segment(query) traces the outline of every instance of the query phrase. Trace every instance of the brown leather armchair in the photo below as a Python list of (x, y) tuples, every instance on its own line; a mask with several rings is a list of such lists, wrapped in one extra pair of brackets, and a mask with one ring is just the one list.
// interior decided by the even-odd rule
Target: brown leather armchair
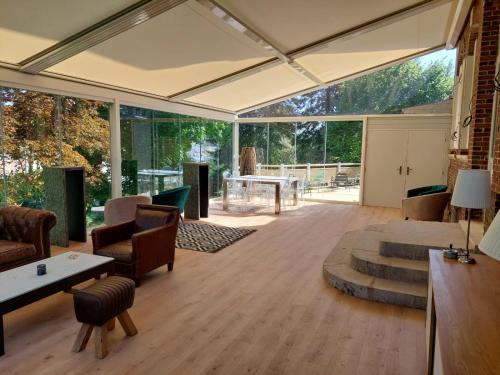
[(134, 220), (114, 225), (97, 228), (92, 231), (93, 254), (111, 257), (115, 258), (115, 273), (132, 278), (139, 287), (140, 280), (144, 274), (166, 264), (168, 265), (168, 272), (173, 270), (175, 254), (175, 243), (179, 219), (179, 211), (178, 207), (138, 204)]
[(449, 202), (451, 195), (449, 192), (438, 193), (418, 196), (402, 199), (402, 212), (403, 218), (423, 221), (443, 221), (444, 212)]
[(0, 209), (0, 271), (4, 271), (16, 267), (42, 259), (50, 257), (50, 229), (55, 226), (57, 220), (55, 214), (49, 211), (15, 206), (9, 206)]

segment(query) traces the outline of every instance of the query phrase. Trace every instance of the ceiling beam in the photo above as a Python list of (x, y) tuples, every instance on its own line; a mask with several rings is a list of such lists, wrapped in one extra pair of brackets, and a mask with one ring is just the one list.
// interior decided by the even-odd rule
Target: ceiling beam
[(281, 60), (274, 58), (272, 59), (239, 71), (213, 80), (177, 93), (168, 96), (168, 100), (180, 101), (185, 99), (210, 90), (244, 78), (256, 74), (260, 72), (282, 64)]
[(463, 29), (467, 18), (474, 1), (472, 0), (459, 0), (457, 5), (450, 29), (447, 41), (447, 48), (451, 49), (455, 47), (461, 33)]
[[(276, 66), (276, 63), (283, 62), (297, 71), (302, 68), (304, 71), (300, 73), (306, 76), (309, 72), (296, 62), (295, 59), (306, 54), (325, 47), (336, 41), (345, 40), (358, 36), (399, 21), (434, 8), (451, 1), (452, 0), (425, 0), (411, 6), (389, 14), (340, 33), (333, 35), (311, 44), (299, 48), (289, 53), (285, 53), (275, 46), (234, 16), (211, 0), (196, 0), (201, 4), (218, 17), (222, 19), (234, 28), (238, 27), (238, 31), (243, 33), (267, 50), (273, 52), (277, 58), (273, 60), (250, 67), (238, 72), (231, 74), (225, 76), (169, 96), (170, 100), (183, 100), (190, 97), (210, 90), (221, 86), (233, 81), (250, 76), (263, 70)], [(331, 84), (323, 82), (320, 80), (315, 81), (314, 76), (308, 78), (315, 83), (314, 87), (307, 90), (313, 91)]]
[(97, 45), (113, 37), (149, 20), (154, 17), (167, 11), (185, 2), (187, 0), (142, 0), (91, 26), (32, 56), (20, 62), (20, 66), (19, 70), (22, 72), (36, 74), (73, 56)]

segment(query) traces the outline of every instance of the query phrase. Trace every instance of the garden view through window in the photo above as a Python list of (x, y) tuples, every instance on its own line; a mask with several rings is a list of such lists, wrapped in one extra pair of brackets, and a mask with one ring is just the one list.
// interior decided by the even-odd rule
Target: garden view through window
[[(440, 52), (409, 61), (320, 90), (299, 96), (240, 115), (239, 136), (240, 147), (255, 147), (258, 174), (294, 176), (300, 179), (303, 199), (325, 199), (323, 188), (332, 184), (338, 172), (345, 173), (352, 182), (347, 190), (351, 192), (347, 200), (356, 200), (356, 184), (359, 180), (363, 129), (361, 121), (305, 121), (281, 122), (252, 122), (249, 118), (351, 114), (383, 114), (400, 113), (409, 107), (447, 101), (453, 93), (454, 52)], [(1, 168), (0, 199), (2, 205), (11, 204), (32, 207), (44, 207), (43, 168), (50, 166), (79, 166), (84, 168), (86, 175), (85, 184), (87, 221), (90, 226), (102, 223), (102, 206), (111, 196), (111, 174), (109, 104), (98, 101), (5, 87), (0, 89), (0, 125)], [(120, 111), (122, 190), (124, 195), (142, 194), (153, 195), (170, 188), (182, 186), (182, 166), (184, 162), (205, 162), (210, 164), (210, 196), (216, 198), (222, 195), (223, 178), (233, 173), (233, 123), (135, 107), (121, 106)]]

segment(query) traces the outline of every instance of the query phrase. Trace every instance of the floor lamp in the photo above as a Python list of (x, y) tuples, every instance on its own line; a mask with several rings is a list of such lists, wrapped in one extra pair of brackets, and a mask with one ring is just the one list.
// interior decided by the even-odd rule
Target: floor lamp
[(467, 240), (465, 249), (459, 257), (459, 262), (466, 264), (471, 264), (476, 263), (474, 259), (470, 257), (469, 247), (470, 229), (470, 209), (484, 209), (490, 207), (491, 193), (490, 171), (486, 170), (470, 169), (468, 170), (459, 170), (456, 181), (451, 201), (451, 205), (458, 207), (465, 208), (467, 212)]

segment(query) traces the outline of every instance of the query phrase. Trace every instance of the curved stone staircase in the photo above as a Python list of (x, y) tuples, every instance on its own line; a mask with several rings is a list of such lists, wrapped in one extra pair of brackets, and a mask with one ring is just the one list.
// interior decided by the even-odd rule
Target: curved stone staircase
[(410, 221), (393, 221), (386, 224), (371, 225), (363, 230), (347, 232), (339, 241), (324, 263), (323, 270), (324, 276), (330, 284), (347, 294), (374, 301), (421, 309), (426, 309), (428, 269), (428, 248), (447, 248), (451, 242), (457, 247), (465, 245), (466, 237), (459, 224), (453, 223), (422, 222)]

